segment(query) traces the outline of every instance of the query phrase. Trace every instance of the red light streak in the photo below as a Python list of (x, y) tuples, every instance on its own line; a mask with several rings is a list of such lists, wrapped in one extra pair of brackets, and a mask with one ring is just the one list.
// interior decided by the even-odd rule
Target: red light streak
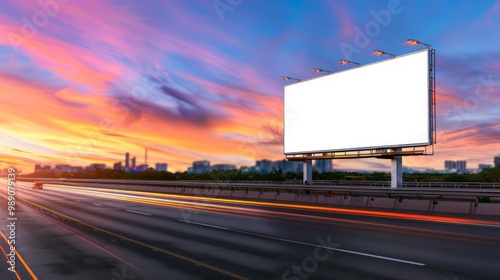
[[(167, 207), (183, 209), (226, 213), (275, 218), (279, 217), (297, 220), (302, 220), (321, 222), (342, 222), (353, 226), (373, 229), (377, 228), (381, 230), (403, 232), (435, 237), (440, 236), (451, 239), (468, 240), (472, 238), (480, 238), (488, 242), (500, 243), (500, 238), (490, 238), (440, 231), (393, 225), (339, 218), (325, 217), (314, 215), (283, 212), (271, 210), (250, 208), (244, 206), (255, 206), (279, 209), (297, 210), (348, 215), (367, 216), (385, 218), (415, 220), (429, 222), (500, 227), (500, 223), (494, 221), (438, 216), (419, 214), (398, 213), (383, 211), (338, 208), (334, 207), (259, 201), (205, 197), (199, 197), (171, 194), (152, 193), (136, 191), (116, 190), (109, 190), (103, 191), (90, 188), (71, 187), (56, 188), (61, 191), (117, 200)], [(219, 203), (229, 204), (223, 206)], [(483, 242), (478, 239), (477, 242)]]

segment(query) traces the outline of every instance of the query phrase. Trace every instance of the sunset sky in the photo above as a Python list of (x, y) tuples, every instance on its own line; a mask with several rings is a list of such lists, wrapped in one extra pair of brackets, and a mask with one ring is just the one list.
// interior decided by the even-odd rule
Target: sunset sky
[[(405, 44), (406, 39), (415, 38), (432, 45), (437, 51), (437, 143), (434, 156), (404, 158), (404, 167), (444, 169), (444, 160), (467, 160), (467, 168), (476, 168), (479, 163), (492, 164), (494, 156), (500, 152), (500, 1), (440, 1), (398, 0), (352, 1), (219, 0), (147, 1), (5, 0), (0, 2), (0, 169), (14, 166), (31, 173), (35, 164), (86, 166), (92, 163), (112, 164), (124, 160), (125, 151), (136, 157), (139, 164), (144, 163), (144, 148), (149, 148), (148, 163), (167, 162), (171, 171), (185, 171), (194, 160), (208, 159), (212, 164), (223, 163), (251, 166), (259, 159), (284, 159), (281, 138), (283, 103), (283, 75), (304, 79), (316, 77), (323, 74), (311, 72), (314, 66), (336, 72), (353, 66), (338, 65), (338, 59), (349, 59), (365, 65), (385, 58), (372, 55), (374, 48), (401, 55), (424, 48)], [(389, 171), (388, 160), (364, 159), (360, 160), (334, 160), (334, 168), (376, 171)], [(360, 32), (364, 34), (366, 40), (360, 40)], [(326, 126), (333, 120), (323, 120)]]

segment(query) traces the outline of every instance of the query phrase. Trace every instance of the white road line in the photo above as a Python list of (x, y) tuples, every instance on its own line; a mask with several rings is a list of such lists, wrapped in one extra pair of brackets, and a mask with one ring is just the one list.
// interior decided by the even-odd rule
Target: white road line
[(130, 210), (126, 209), (127, 213), (128, 212), (144, 215), (150, 216), (153, 214), (138, 211)]
[(232, 231), (228, 228), (218, 226), (212, 225), (201, 223), (193, 222), (185, 220), (178, 219), (180, 220), (179, 221), (191, 224), (194, 224), (207, 227), (220, 229), (225, 230)]
[(377, 255), (365, 253), (342, 249), (334, 248), (333, 250), (337, 251), (342, 252), (359, 255), (369, 257), (387, 260), (397, 262), (415, 265), (418, 266), (425, 266), (425, 264), (416, 262), (410, 261), (394, 258)]
[(425, 266), (425, 264), (406, 260), (388, 257), (360, 252), (342, 249), (337, 248), (333, 247), (321, 246), (321, 245), (303, 242), (292, 240), (276, 237), (260, 234), (249, 232), (231, 229), (223, 227), (201, 223), (194, 222), (185, 220), (179, 219), (180, 222), (183, 222), (196, 225), (223, 230), (250, 235), (286, 242), (308, 246), (317, 247), (323, 248), (335, 251), (358, 255), (375, 258), (391, 261), (409, 264), (419, 266)]
[(92, 203), (93, 205), (98, 206), (103, 206), (100, 204), (96, 203)]

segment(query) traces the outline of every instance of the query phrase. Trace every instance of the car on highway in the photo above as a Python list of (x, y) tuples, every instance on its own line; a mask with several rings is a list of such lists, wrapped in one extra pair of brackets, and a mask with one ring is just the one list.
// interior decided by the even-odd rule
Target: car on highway
[(32, 187), (32, 189), (43, 189), (43, 183), (39, 182), (33, 182)]

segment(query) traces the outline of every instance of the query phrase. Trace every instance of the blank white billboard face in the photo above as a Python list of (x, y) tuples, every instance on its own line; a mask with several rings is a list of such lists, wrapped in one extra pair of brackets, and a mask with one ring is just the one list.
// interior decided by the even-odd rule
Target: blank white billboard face
[(286, 86), (284, 92), (284, 154), (312, 153), (317, 152), (361, 150), (381, 148), (422, 146), (431, 145), (429, 77), (428, 50), (407, 55), (336, 73)]

